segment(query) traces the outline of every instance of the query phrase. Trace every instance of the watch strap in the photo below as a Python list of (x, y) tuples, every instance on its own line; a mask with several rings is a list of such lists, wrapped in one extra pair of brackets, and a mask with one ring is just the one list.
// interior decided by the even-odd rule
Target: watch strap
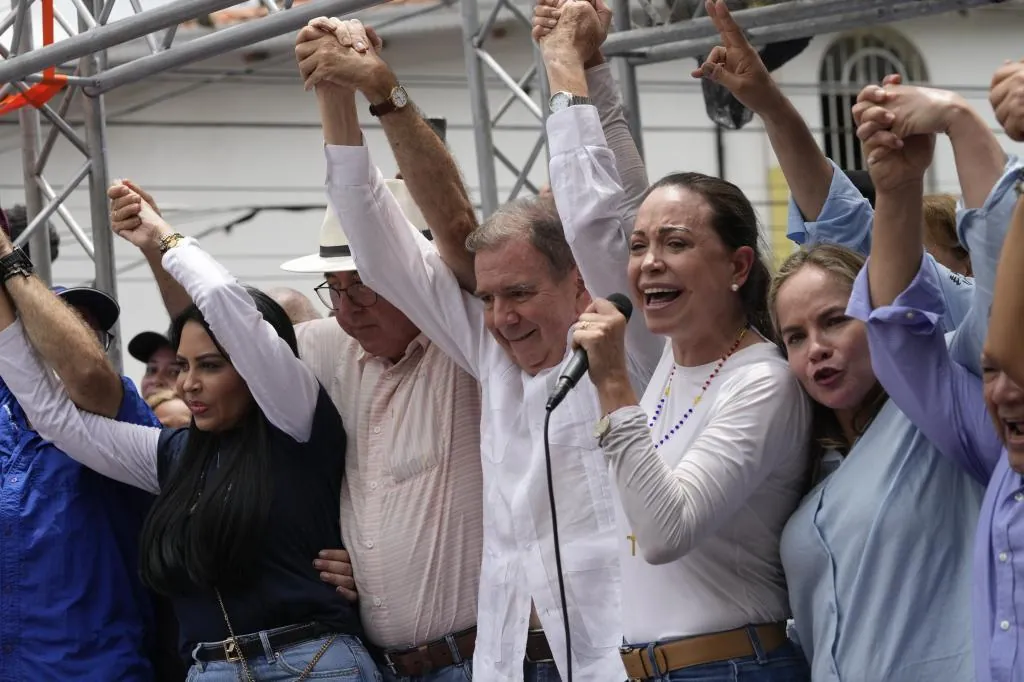
[(0, 280), (5, 282), (15, 276), (30, 277), (34, 271), (34, 267), (31, 261), (23, 251), (16, 246), (11, 253), (0, 259)]
[[(369, 111), (371, 115), (378, 118), (404, 107), (408, 101), (407, 94), (401, 85), (396, 85), (390, 92), (387, 98), (383, 102), (369, 105)], [(396, 102), (396, 94), (401, 93), (405, 102), (400, 105)]]
[(569, 100), (569, 106), (585, 105), (589, 105), (593, 104), (593, 100), (588, 96), (582, 96), (572, 95)]
[(159, 244), (159, 252), (164, 255), (167, 251), (176, 246), (186, 238), (181, 234), (176, 232), (162, 237)]

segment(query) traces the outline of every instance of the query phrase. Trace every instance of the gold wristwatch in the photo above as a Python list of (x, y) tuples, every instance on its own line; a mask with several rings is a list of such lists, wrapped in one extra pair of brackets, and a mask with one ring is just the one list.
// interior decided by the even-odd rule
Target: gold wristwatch
[(176, 232), (162, 237), (159, 244), (159, 252), (162, 254), (166, 253), (168, 250), (178, 245), (185, 237), (179, 233)]

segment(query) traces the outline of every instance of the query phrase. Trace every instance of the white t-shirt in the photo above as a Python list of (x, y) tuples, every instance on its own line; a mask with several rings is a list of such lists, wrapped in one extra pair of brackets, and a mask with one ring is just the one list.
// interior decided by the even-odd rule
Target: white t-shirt
[[(670, 394), (654, 427), (647, 425), (663, 395), (674, 362), (669, 344), (639, 406), (615, 411), (602, 445), (611, 463), (620, 533), (625, 638), (632, 644), (710, 633), (755, 624), (785, 621), (790, 614), (779, 549), (782, 530), (806, 488), (812, 407), (774, 344), (758, 343), (733, 353), (695, 407), (694, 402), (718, 361), (697, 367), (676, 367)], [(695, 410), (680, 428), (676, 424), (692, 405)], [(675, 427), (677, 431), (656, 450), (653, 446)]]

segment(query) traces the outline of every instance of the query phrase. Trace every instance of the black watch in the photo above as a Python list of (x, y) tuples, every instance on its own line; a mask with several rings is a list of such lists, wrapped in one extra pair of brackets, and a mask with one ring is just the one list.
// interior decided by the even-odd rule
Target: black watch
[(34, 271), (34, 267), (31, 261), (20, 248), (15, 247), (11, 253), (0, 259), (0, 280), (5, 282), (15, 276), (30, 277)]

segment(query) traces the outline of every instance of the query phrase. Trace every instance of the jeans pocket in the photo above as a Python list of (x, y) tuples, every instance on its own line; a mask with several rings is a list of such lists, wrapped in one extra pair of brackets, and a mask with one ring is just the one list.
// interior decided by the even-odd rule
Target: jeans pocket
[(330, 635), (319, 639), (280, 649), (276, 653), (276, 662), (280, 669), (296, 677), (300, 677), (317, 655), (322, 653), (305, 679), (324, 679), (357, 680), (364, 682), (375, 682), (381, 679), (375, 665), (365, 648), (357, 638), (338, 634), (332, 640)]

